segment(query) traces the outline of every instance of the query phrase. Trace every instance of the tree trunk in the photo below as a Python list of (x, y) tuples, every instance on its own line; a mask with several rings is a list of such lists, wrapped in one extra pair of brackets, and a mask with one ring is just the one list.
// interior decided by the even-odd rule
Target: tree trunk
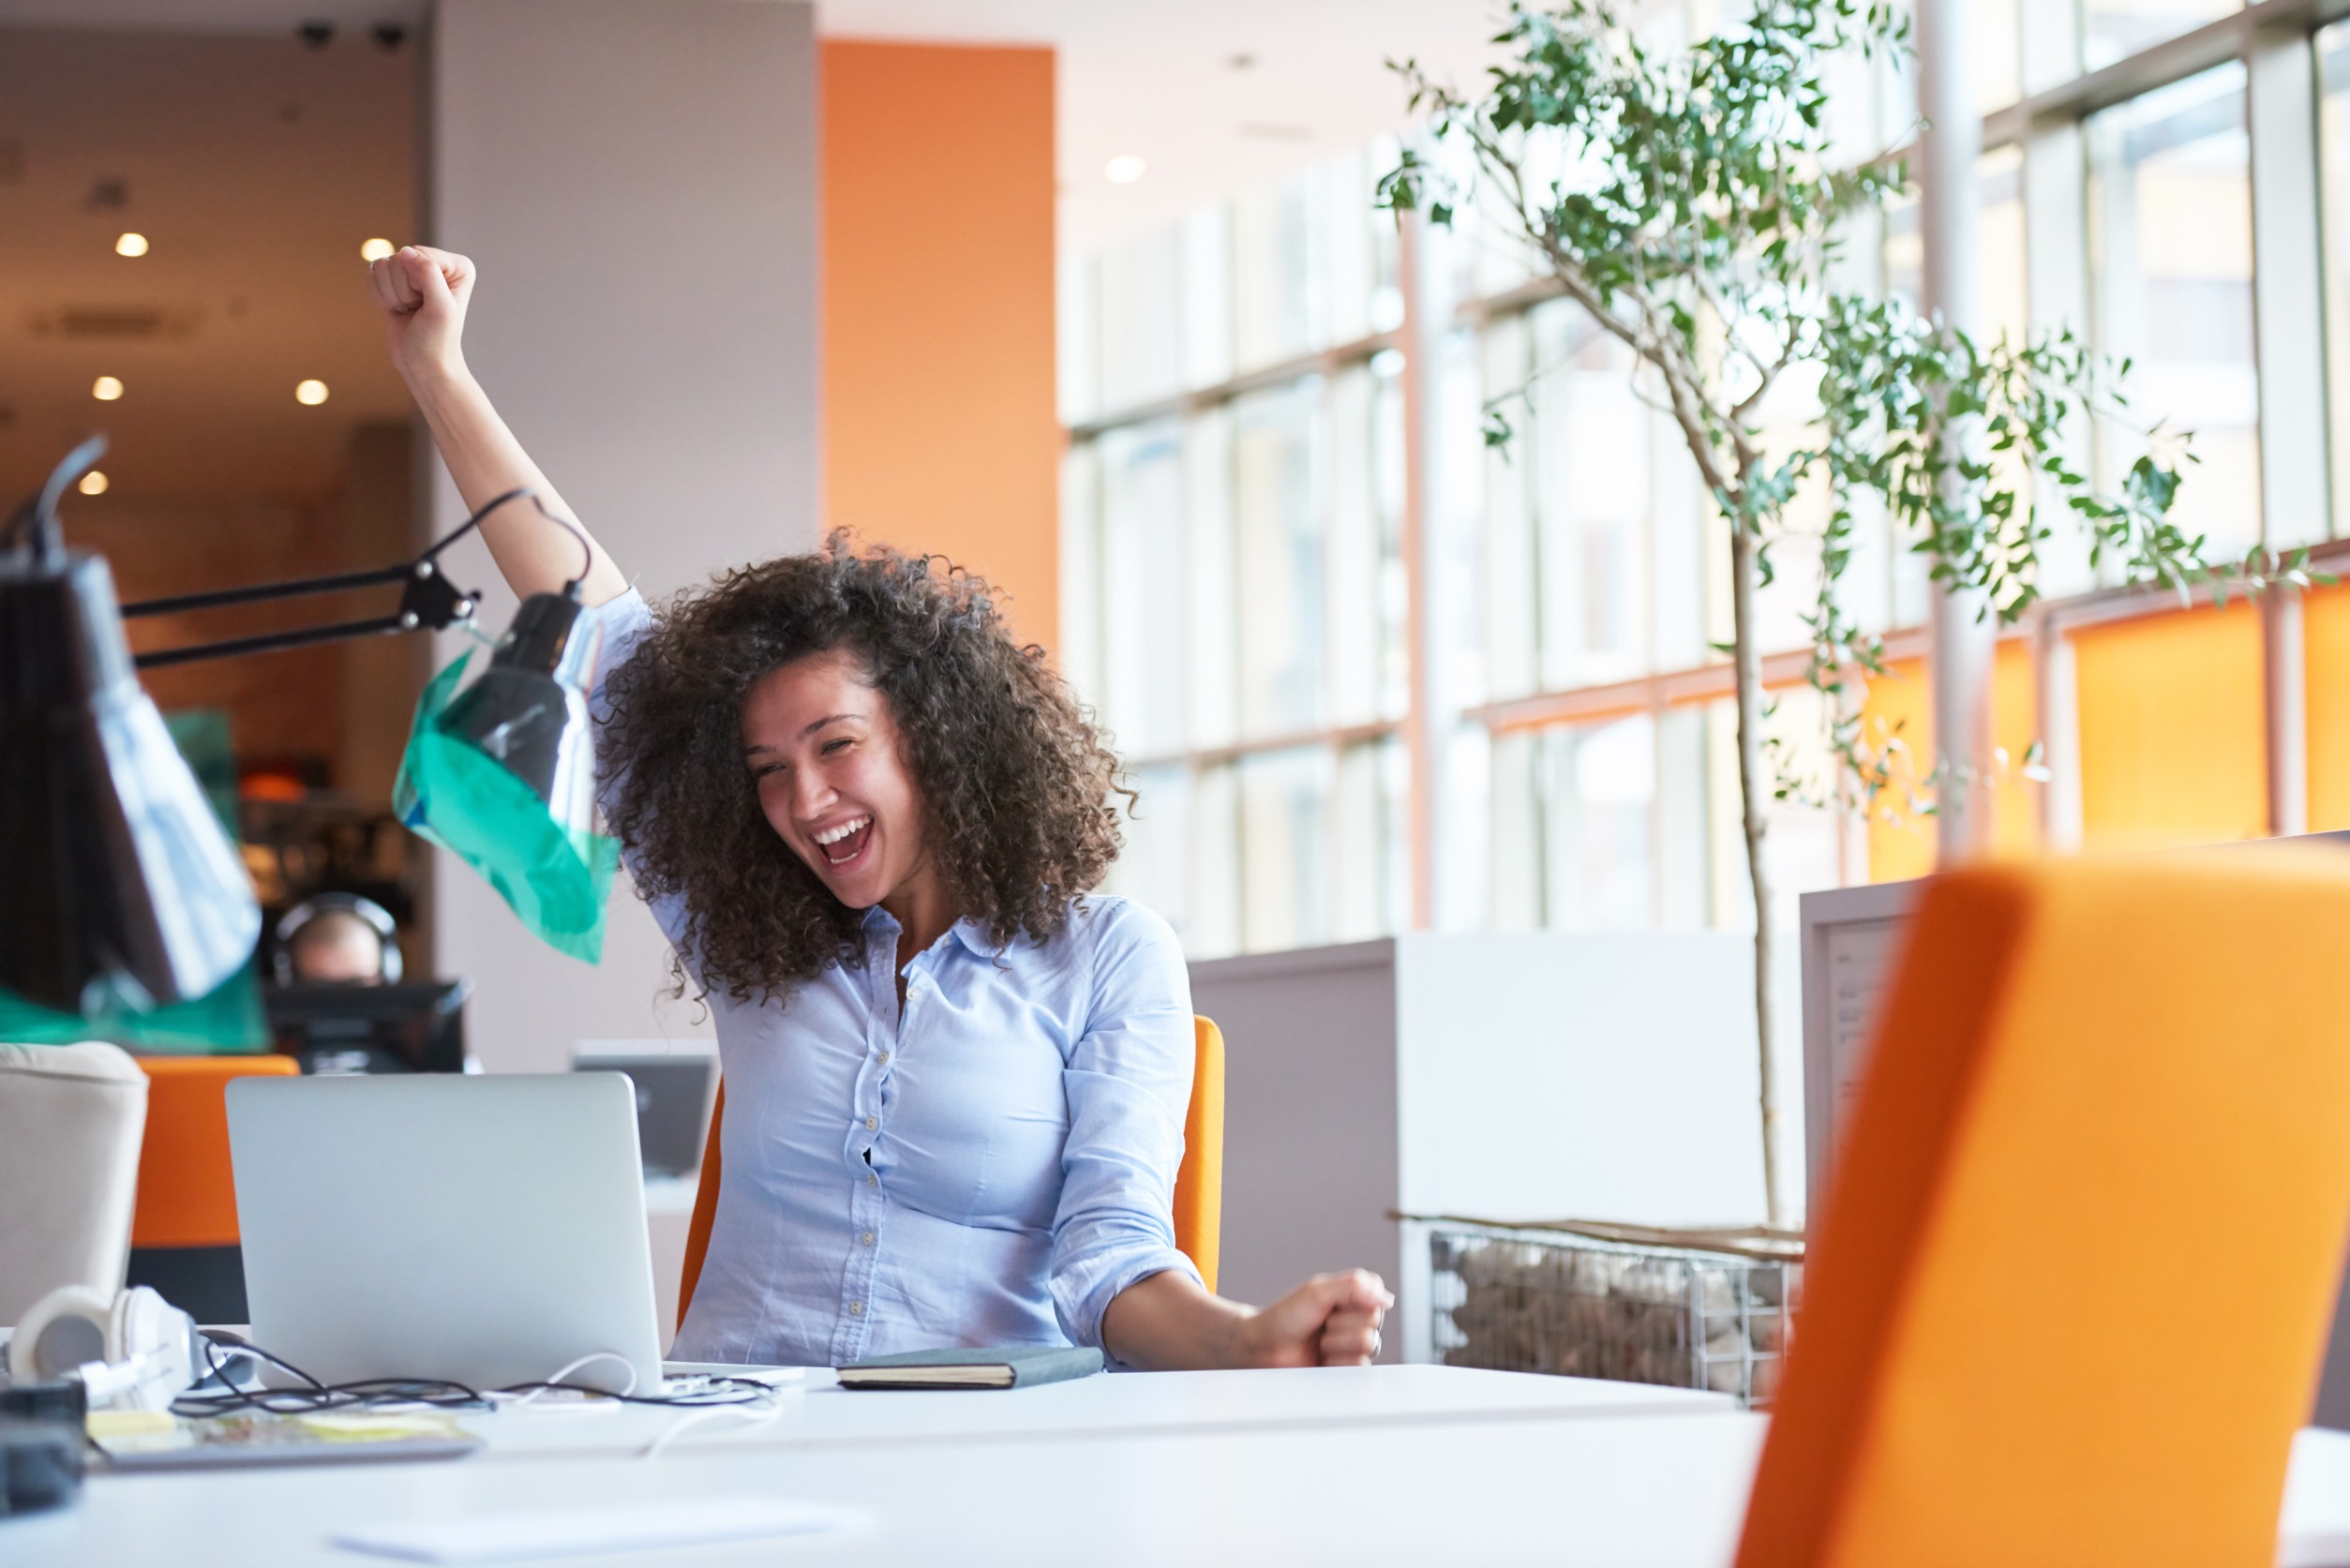
[(1775, 1227), (1786, 1222), (1777, 1163), (1778, 1113), (1774, 1091), (1774, 1047), (1773, 1008), (1773, 934), (1770, 879), (1765, 862), (1766, 811), (1773, 787), (1764, 754), (1761, 657), (1755, 600), (1759, 586), (1759, 534), (1732, 517), (1730, 545), (1737, 737), (1743, 830), (1755, 909), (1755, 995), (1764, 1194), (1768, 1223)]

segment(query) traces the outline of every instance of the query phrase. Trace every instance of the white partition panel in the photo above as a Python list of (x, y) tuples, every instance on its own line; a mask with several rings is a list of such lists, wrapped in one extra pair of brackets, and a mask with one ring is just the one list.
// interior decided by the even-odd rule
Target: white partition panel
[[(429, 240), (471, 255), (483, 269), (468, 334), (471, 363), (516, 431), (582, 517), (650, 596), (666, 595), (734, 564), (811, 547), (816, 536), (815, 37), (810, 5), (725, 0), (441, 0), (434, 12), (427, 118)], [(656, 1000), (667, 978), (667, 947), (625, 883), (613, 894), (605, 962), (591, 970), (531, 938), (486, 886), (444, 854), (436, 864), (436, 956), (440, 972), (475, 978), (469, 1027), (475, 1051), (493, 1070), (561, 1070), (577, 1038), (707, 1034), (696, 1008)], [(447, 563), (463, 585), (491, 588), (498, 580), (485, 551), (469, 542)], [(454, 488), (436, 471), (432, 506), (436, 532), (464, 516)], [(502, 628), (516, 602), (496, 587), (483, 605), (483, 625)], [(461, 644), (444, 635), (437, 657), (451, 658)]]

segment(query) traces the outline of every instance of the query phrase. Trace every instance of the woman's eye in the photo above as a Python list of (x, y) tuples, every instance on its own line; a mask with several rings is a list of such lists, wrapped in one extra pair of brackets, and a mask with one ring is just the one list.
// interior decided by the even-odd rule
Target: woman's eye
[(780, 772), (784, 767), (781, 763), (771, 762), (753, 767), (752, 775), (755, 782), (760, 781), (772, 774)]
[(848, 747), (852, 743), (847, 738), (831, 739), (823, 744), (821, 751), (822, 754), (831, 755)]

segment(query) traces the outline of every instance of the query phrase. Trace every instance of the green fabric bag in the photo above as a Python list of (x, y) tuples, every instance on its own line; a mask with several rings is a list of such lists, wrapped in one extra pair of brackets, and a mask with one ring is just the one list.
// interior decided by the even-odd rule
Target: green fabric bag
[(421, 697), (394, 796), (395, 811), (412, 831), (457, 855), (490, 884), (529, 930), (558, 950), (592, 964), (600, 961), (608, 895), (618, 859), (618, 841), (593, 829), (558, 823), (531, 787), (476, 747), (442, 730), (440, 724), (471, 660), (463, 653), (430, 680)]
[(142, 1011), (113, 1007), (91, 1017), (42, 1008), (8, 992), (0, 991), (0, 1041), (17, 1044), (66, 1044), (93, 1038), (143, 1051), (200, 1053), (261, 1052), (271, 1048), (271, 1038), (260, 996), (258, 955), (206, 995)]

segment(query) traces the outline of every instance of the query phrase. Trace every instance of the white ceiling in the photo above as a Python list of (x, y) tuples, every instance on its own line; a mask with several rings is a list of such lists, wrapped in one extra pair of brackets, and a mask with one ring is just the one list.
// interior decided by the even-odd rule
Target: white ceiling
[[(1173, 220), (1187, 211), (1350, 148), (1405, 123), (1402, 91), (1383, 62), (1410, 54), (1464, 82), (1479, 68), (1501, 0), (818, 0), (819, 29), (828, 35), (965, 42), (1046, 44), (1057, 51), (1062, 247), (1082, 254)], [(349, 36), (385, 21), (414, 26), (428, 9), (426, 0), (0, 0), (0, 22), (284, 32), (307, 20), (332, 20)], [(1101, 172), (1109, 157), (1140, 155), (1148, 172), (1132, 186), (1111, 186)]]

